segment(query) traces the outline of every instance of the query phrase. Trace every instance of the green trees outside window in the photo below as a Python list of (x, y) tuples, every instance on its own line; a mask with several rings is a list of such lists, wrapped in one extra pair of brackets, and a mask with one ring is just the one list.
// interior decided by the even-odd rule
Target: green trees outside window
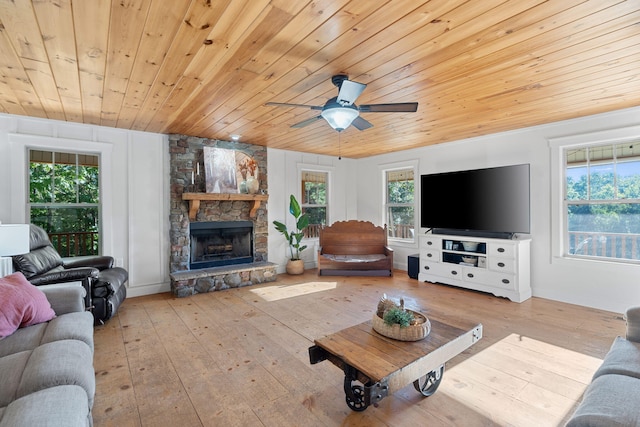
[(388, 236), (391, 238), (413, 240), (415, 227), (414, 202), (414, 192), (415, 182), (413, 169), (403, 169), (399, 170), (385, 171), (386, 193), (386, 222), (388, 229)]
[(100, 246), (99, 173), (99, 159), (96, 155), (35, 150), (29, 150), (29, 204), (30, 222), (40, 226), (48, 232), (53, 244), (62, 256), (98, 255)]
[(640, 160), (636, 144), (620, 144), (576, 149), (567, 152), (565, 201), (566, 206), (568, 241), (568, 253), (572, 255), (603, 257), (617, 259), (640, 260)]

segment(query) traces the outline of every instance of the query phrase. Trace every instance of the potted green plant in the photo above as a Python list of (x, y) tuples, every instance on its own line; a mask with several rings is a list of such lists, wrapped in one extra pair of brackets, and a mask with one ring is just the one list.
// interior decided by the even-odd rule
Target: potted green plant
[(296, 226), (294, 230), (289, 231), (287, 227), (284, 223), (277, 221), (273, 221), (276, 230), (283, 234), (288, 243), (290, 251), (290, 258), (287, 264), (286, 269), (288, 274), (302, 274), (304, 271), (304, 262), (300, 256), (301, 252), (308, 247), (301, 243), (304, 236), (304, 230), (309, 226), (309, 218), (302, 210), (294, 195), (290, 195), (289, 211), (294, 218)]

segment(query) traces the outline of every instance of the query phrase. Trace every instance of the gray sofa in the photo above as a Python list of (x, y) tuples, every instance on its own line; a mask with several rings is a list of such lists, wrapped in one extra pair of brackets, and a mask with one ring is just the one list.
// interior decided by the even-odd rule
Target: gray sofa
[(43, 426), (51, 427), (92, 426), (91, 410), (95, 392), (95, 375), (93, 365), (93, 315), (84, 309), (84, 290), (81, 286), (60, 285), (40, 286), (56, 314), (54, 320), (19, 329), (11, 335), (0, 340), (0, 427)]
[(627, 310), (626, 315), (627, 328), (626, 333), (626, 338), (616, 337), (602, 364), (595, 373), (591, 383), (587, 388), (580, 404), (566, 425), (568, 427), (589, 427), (640, 426), (640, 307), (634, 307)]

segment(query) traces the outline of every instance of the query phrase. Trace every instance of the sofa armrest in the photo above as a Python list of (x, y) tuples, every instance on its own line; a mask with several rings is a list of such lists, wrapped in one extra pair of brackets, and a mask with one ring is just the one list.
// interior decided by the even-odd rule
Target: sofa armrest
[(388, 246), (384, 246), (384, 254), (388, 256), (391, 255), (393, 255), (394, 249)]
[(80, 312), (85, 311), (85, 296), (86, 290), (81, 286), (69, 284), (56, 284), (52, 285), (46, 285), (38, 287), (43, 291), (57, 316), (64, 314), (75, 312)]
[(63, 258), (63, 265), (65, 269), (75, 268), (80, 267), (91, 267), (96, 268), (99, 270), (104, 270), (113, 267), (114, 263), (114, 258), (110, 256), (82, 256), (80, 257), (73, 257)]
[(98, 277), (99, 269), (88, 267), (54, 270), (40, 275), (34, 276), (28, 279), (32, 284), (38, 286), (59, 283), (79, 281), (82, 281), (93, 278), (94, 279)]
[(640, 342), (640, 306), (638, 306), (629, 308), (626, 312), (626, 338), (631, 341)]

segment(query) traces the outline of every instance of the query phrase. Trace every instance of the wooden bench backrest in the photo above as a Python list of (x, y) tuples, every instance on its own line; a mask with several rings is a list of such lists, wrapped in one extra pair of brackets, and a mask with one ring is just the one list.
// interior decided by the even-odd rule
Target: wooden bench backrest
[(387, 230), (386, 225), (383, 227), (375, 226), (373, 223), (364, 221), (351, 220), (349, 221), (340, 221), (324, 227), (320, 230), (319, 243), (322, 248), (322, 252), (328, 254), (348, 254), (352, 255), (377, 254), (384, 253), (384, 248), (387, 244)]

